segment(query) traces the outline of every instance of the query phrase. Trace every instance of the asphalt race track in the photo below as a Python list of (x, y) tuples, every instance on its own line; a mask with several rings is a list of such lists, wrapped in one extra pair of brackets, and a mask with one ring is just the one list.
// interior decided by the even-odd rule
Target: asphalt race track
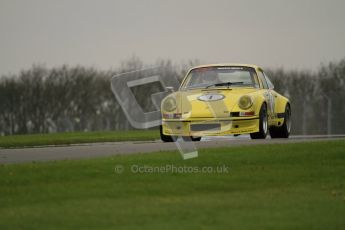
[[(169, 150), (177, 150), (177, 147), (175, 143), (163, 143), (159, 140), (155, 141), (119, 142), (87, 144), (81, 144), (65, 146), (51, 146), (27, 148), (9, 149), (0, 149), (0, 164), (32, 162), (73, 159), (92, 158), (122, 154), (145, 153)], [(288, 139), (277, 139), (251, 140), (248, 136), (230, 137), (209, 137), (203, 138), (201, 142), (193, 142), (198, 149), (204, 148), (227, 147), (245, 145), (265, 144), (284, 143), (294, 143), (310, 141), (320, 141), (334, 139), (343, 139), (345, 142), (345, 135), (332, 135), (330, 136), (324, 135), (318, 136), (293, 136)]]

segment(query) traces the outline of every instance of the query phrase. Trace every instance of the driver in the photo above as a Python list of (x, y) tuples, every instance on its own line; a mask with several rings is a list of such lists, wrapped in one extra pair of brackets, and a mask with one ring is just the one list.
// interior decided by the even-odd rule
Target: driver
[(211, 69), (208, 70), (204, 72), (200, 73), (201, 74), (200, 78), (201, 82), (200, 83), (207, 85), (212, 84), (219, 83), (221, 82), (218, 76), (217, 71), (215, 71)]

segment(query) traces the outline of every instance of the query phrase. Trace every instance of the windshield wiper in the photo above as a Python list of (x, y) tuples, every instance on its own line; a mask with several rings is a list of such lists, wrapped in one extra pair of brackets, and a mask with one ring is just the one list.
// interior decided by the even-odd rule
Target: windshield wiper
[(208, 88), (214, 86), (227, 86), (228, 88), (232, 85), (237, 85), (245, 83), (243, 82), (224, 82), (220, 83), (217, 83), (206, 86), (206, 88)]

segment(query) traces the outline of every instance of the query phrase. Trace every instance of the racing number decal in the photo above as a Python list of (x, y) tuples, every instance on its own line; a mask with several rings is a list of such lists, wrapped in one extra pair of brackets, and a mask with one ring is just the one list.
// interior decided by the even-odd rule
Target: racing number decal
[(274, 109), (275, 111), (275, 98), (272, 92), (270, 91), (272, 90), (269, 90), (270, 101), (271, 101), (270, 103), (272, 116), (273, 117), (275, 113)]
[(264, 95), (268, 103), (268, 111), (270, 116), (273, 117), (274, 115), (275, 102), (274, 97), (271, 91), (269, 90), (267, 90)]
[(261, 81), (262, 85), (262, 88), (265, 89), (264, 96), (268, 104), (268, 115), (272, 118), (276, 117), (275, 116), (275, 98), (273, 94), (271, 88), (272, 90), (274, 86), (273, 85), (267, 78), (262, 70), (259, 70), (258, 72), (258, 76)]

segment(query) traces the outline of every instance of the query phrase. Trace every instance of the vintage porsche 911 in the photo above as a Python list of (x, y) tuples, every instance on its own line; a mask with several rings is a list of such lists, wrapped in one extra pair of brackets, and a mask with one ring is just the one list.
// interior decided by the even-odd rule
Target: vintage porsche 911
[(177, 137), (181, 136), (186, 140), (199, 141), (202, 136), (225, 135), (231, 135), (250, 134), (251, 139), (264, 139), (270, 133), (271, 138), (288, 138), (290, 133), (291, 125), (291, 109), (289, 99), (279, 94), (274, 90), (274, 86), (261, 68), (255, 65), (239, 64), (217, 64), (215, 65), (206, 65), (195, 67), (189, 70), (181, 84), (179, 90), (172, 93), (163, 99), (161, 104), (162, 122), (160, 130), (162, 141), (167, 142), (175, 141)]

